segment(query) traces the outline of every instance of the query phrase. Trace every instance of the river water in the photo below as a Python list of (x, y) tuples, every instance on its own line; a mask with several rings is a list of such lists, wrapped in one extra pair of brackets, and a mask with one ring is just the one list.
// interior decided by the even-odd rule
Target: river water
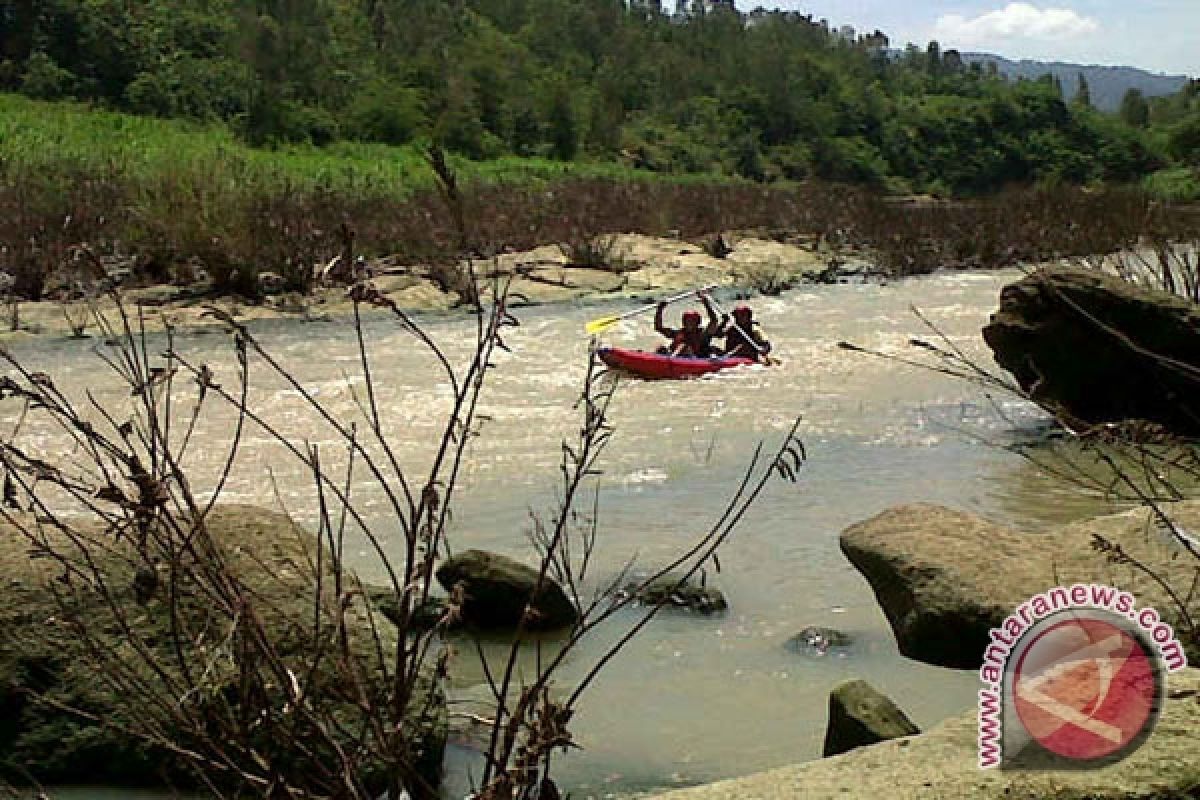
[[(1055, 483), (1000, 445), (1035, 434), (1045, 419), (1034, 409), (954, 380), (837, 348), (838, 340), (910, 356), (909, 338), (931, 336), (909, 307), (915, 305), (980, 364), (993, 363), (978, 333), (1013, 273), (956, 273), (879, 285), (808, 287), (751, 303), (784, 366), (743, 369), (689, 382), (622, 382), (610, 412), (617, 433), (603, 462), (600, 543), (592, 572), (597, 585), (630, 559), (654, 568), (697, 537), (718, 516), (759, 441), (775, 445), (798, 416), (809, 459), (796, 486), (775, 480), (721, 552), (722, 572), (707, 579), (726, 593), (731, 609), (717, 618), (665, 612), (609, 667), (585, 697), (572, 728), (581, 749), (561, 762), (557, 778), (578, 797), (615, 795), (648, 788), (703, 782), (820, 757), (830, 688), (849, 678), (864, 678), (893, 697), (922, 728), (971, 706), (977, 687), (973, 674), (929, 667), (901, 658), (869, 587), (838, 551), (839, 531), (896, 503), (941, 502), (1031, 530), (1110, 508), (1103, 501)], [(453, 509), (452, 535), (455, 548), (483, 547), (530, 561), (529, 514), (552, 507), (561, 440), (579, 426), (573, 403), (582, 383), (588, 350), (584, 321), (633, 307), (632, 302), (523, 308), (483, 397), (486, 428), (472, 446)], [(367, 323), (380, 406), (406, 467), (414, 470), (429, 459), (451, 390), (409, 333), (381, 317)], [(256, 324), (257, 336), (341, 419), (352, 419), (362, 387), (353, 332), (344, 322), (273, 321)], [(312, 480), (263, 434), (251, 430), (223, 499), (271, 506), (281, 499), (300, 519), (312, 519)], [(15, 353), (77, 393), (84, 386), (117, 403), (122, 394), (88, 341), (43, 341), (14, 348)], [(255, 367), (251, 402), (297, 438), (325, 444), (332, 461), (336, 439), (303, 406), (295, 392)], [(214, 406), (200, 419), (192, 465), (197, 486), (216, 473), (233, 415)], [(829, 625), (854, 636), (855, 644), (842, 654), (808, 658), (785, 649), (784, 641), (808, 625)], [(178, 348), (232, 385), (228, 339), (221, 334), (179, 336)], [(456, 364), (467, 356), (474, 324), (459, 315), (425, 318), (426, 328)], [(603, 629), (566, 664), (559, 683), (567, 689), (633, 620), (632, 612)], [(647, 316), (614, 327), (606, 341), (623, 347), (657, 344)], [(482, 674), (464, 646), (456, 663), (455, 689), (469, 695)], [(447, 793), (462, 796), (465, 769), (478, 766), (463, 749), (454, 749)], [(383, 500), (364, 483), (358, 499), (372, 519), (386, 520)], [(368, 579), (379, 575), (364, 549), (355, 564)]]

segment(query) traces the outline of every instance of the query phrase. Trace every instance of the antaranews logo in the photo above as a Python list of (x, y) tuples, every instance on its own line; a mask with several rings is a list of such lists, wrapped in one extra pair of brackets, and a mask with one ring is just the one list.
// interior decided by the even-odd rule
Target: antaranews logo
[(1106, 585), (1076, 584), (1069, 587), (1055, 587), (1020, 605), (998, 628), (992, 629), (980, 673), (984, 686), (979, 695), (979, 763), (981, 768), (1055, 769), (1096, 767), (1115, 762), (1136, 750), (1149, 735), (1157, 721), (1165, 691), (1165, 674), (1187, 667), (1186, 656), (1172, 629), (1153, 608), (1138, 608), (1133, 594)]

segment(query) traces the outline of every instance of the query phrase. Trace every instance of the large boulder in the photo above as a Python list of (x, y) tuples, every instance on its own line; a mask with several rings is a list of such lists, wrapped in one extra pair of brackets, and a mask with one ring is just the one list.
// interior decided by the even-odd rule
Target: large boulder
[(840, 755), (703, 786), (666, 792), (645, 800), (784, 800), (791, 797), (812, 800), (846, 800), (850, 798), (886, 798), (890, 800), (1039, 800), (1046, 797), (1097, 800), (1166, 800), (1170, 798), (1196, 798), (1200, 793), (1200, 670), (1188, 669), (1168, 676), (1168, 695), (1153, 733), (1139, 749), (1117, 763), (1090, 769), (1029, 771), (1002, 769), (980, 770), (978, 763), (978, 711), (969, 710), (922, 734), (857, 749)]
[[(1142, 509), (1073, 523), (1045, 533), (1023, 533), (968, 513), (933, 505), (915, 504), (890, 509), (841, 533), (841, 550), (868, 581), (895, 634), (902, 655), (938, 666), (967, 669), (980, 667), (992, 628), (997, 627), (1024, 602), (1054, 586), (1096, 582), (1132, 592), (1140, 607), (1153, 606), (1180, 632), (1178, 609), (1159, 583), (1131, 564), (1113, 564), (1093, 548), (1093, 534), (1099, 534), (1163, 578), (1185, 598), (1195, 574), (1196, 562), (1157, 529), (1148, 511)], [(1187, 501), (1163, 507), (1177, 525), (1190, 530), (1200, 529), (1200, 501)], [(1193, 597), (1193, 618), (1200, 609), (1200, 597)]]
[(560, 586), (548, 576), (543, 579), (540, 592), (534, 596), (538, 586), (538, 571), (503, 555), (472, 549), (455, 555), (439, 566), (436, 572), (437, 581), (450, 593), (461, 583), (464, 595), (461, 612), (463, 623), (481, 628), (516, 628), (529, 605), (533, 612), (524, 626), (529, 630), (552, 630), (568, 626), (578, 619), (578, 611)]
[(998, 364), (1014, 375), (1021, 387), (1038, 402), (1061, 410), (1069, 418), (1085, 424), (1137, 419), (1153, 421), (1181, 433), (1200, 434), (1200, 306), (1176, 295), (1140, 287), (1097, 271), (1077, 269), (1041, 269), (1001, 290), (1000, 307), (982, 333)]
[[(384, 698), (391, 689), (385, 667), (375, 659), (377, 643), (388, 653), (398, 640), (398, 631), (371, 622), (363, 596), (353, 590), (354, 576), (346, 576), (345, 651), (327, 610), (337, 604), (326, 572), (323, 625), (314, 626), (317, 540), (281, 513), (245, 506), (217, 506), (206, 520), (213, 545), (234, 580), (243, 607), (232, 622), (208, 593), (191, 591), (188, 574), (139, 567), (130, 542), (99, 533), (87, 539), (70, 539), (56, 528), (41, 525), (38, 536), (70, 561), (94, 563), (107, 588), (103, 593), (77, 574), (69, 580), (56, 559), (31, 557), (29, 540), (9, 523), (0, 525), (0, 781), (123, 786), (195, 785), (196, 779), (180, 756), (123, 730), (143, 731), (156, 726), (162, 739), (184, 749), (196, 745), (196, 725), (211, 725), (218, 736), (231, 715), (254, 712), (240, 693), (241, 665), (256, 649), (236, 650), (239, 636), (257, 635), (248, 618), (253, 614), (277, 658), (303, 689), (312, 722), (298, 714), (288, 736), (269, 736), (254, 746), (286, 762), (294, 754), (300, 771), (306, 758), (336, 759), (331, 748), (359, 747), (361, 692)], [(413, 767), (426, 787), (438, 784), (447, 733), (447, 713), (442, 684), (425, 673), (413, 693), (420, 707), (406, 721)], [(379, 786), (386, 764), (376, 755), (364, 753), (362, 777), (368, 786)], [(268, 685), (257, 701), (279, 710), (287, 702)], [(317, 730), (341, 731), (342, 740), (334, 743)], [(174, 636), (176, 628), (203, 632), (194, 638)], [(221, 771), (206, 776), (222, 784)]]
[(893, 701), (863, 680), (852, 680), (840, 684), (831, 692), (829, 700), (829, 716), (822, 754), (827, 757), (841, 754), (857, 748), (892, 739), (918, 734), (919, 730)]

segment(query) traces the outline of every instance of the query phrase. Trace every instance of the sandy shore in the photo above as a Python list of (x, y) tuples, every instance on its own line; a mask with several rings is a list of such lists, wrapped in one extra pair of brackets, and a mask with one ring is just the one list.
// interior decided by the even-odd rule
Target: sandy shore
[[(593, 298), (669, 294), (710, 284), (759, 291), (815, 280), (835, 262), (834, 254), (806, 243), (791, 244), (750, 236), (725, 236), (734, 249), (723, 259), (714, 258), (695, 242), (630, 234), (616, 237), (613, 269), (574, 268), (556, 244), (502, 256), (474, 264), (480, 275), (495, 272), (512, 275), (511, 294), (521, 304), (540, 304)], [(252, 304), (238, 298), (213, 296), (190, 288), (165, 285), (121, 290), (122, 303), (132, 312), (141, 306), (149, 330), (161, 329), (167, 323), (178, 329), (218, 328), (222, 324), (207, 311), (214, 306), (244, 322), (266, 319), (333, 319), (350, 315), (352, 308), (344, 286), (320, 287), (307, 297), (292, 293), (269, 296), (261, 303)], [(116, 321), (115, 301), (103, 296), (96, 300), (23, 302), (17, 308), (18, 326), (11, 330), (11, 308), (5, 308), (0, 343), (36, 336), (70, 336), (75, 329), (88, 336), (97, 334), (96, 313)], [(457, 294), (444, 292), (418, 268), (390, 267), (372, 279), (374, 285), (407, 312), (449, 311), (460, 303)], [(865, 261), (850, 259), (855, 267), (865, 267)]]

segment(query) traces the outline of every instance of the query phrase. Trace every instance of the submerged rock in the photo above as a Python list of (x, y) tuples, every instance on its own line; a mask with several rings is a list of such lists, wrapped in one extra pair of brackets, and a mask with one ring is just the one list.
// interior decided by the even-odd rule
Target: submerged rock
[(838, 650), (848, 648), (852, 643), (853, 639), (849, 635), (835, 629), (810, 625), (786, 641), (785, 648), (798, 654), (812, 656), (823, 656), (831, 649)]
[[(448, 610), (447, 598), (430, 596), (411, 612), (410, 622), (418, 632), (434, 628), (445, 616)], [(400, 611), (395, 592), (391, 588), (379, 587), (369, 587), (366, 592), (379, 613), (395, 625), (400, 625)]]
[(532, 599), (533, 616), (526, 624), (527, 630), (552, 630), (573, 624), (578, 618), (578, 611), (560, 586), (547, 575), (536, 598), (534, 594), (538, 581), (538, 571), (503, 555), (471, 549), (447, 559), (436, 571), (437, 580), (449, 592), (461, 583), (464, 589), (462, 616), (464, 624), (485, 628), (516, 628)]
[(1000, 307), (983, 330), (983, 337), (993, 351), (996, 363), (1014, 375), (1021, 387), (1039, 402), (1058, 409), (1080, 423), (1098, 423), (1137, 419), (1152, 421), (1179, 433), (1200, 434), (1200, 306), (1176, 295), (1137, 286), (1094, 270), (1070, 269), (1041, 269), (1001, 290)]
[(1200, 670), (1188, 669), (1168, 676), (1168, 693), (1155, 729), (1143, 746), (1115, 764), (1084, 769), (1036, 771), (979, 768), (978, 711), (970, 709), (919, 735), (887, 741), (834, 756), (717, 783), (661, 793), (644, 800), (782, 800), (789, 797), (810, 800), (844, 800), (861, 797), (878, 800), (1034, 800), (1041, 798), (1067, 798), (1095, 800), (1161, 800), (1196, 797), (1200, 782), (1196, 766), (1200, 759)]
[(684, 609), (702, 614), (712, 614), (726, 611), (729, 606), (721, 589), (698, 584), (692, 579), (681, 581), (681, 575), (667, 574), (643, 586), (640, 581), (627, 584), (624, 590), (627, 594), (633, 594), (638, 603), (652, 606), (662, 604), (666, 606)]
[(919, 730), (895, 704), (892, 700), (862, 680), (852, 680), (839, 685), (831, 692), (829, 700), (829, 716), (822, 754), (827, 757), (841, 754), (857, 748), (892, 739), (918, 734)]
[[(1157, 529), (1149, 512), (1143, 509), (1073, 523), (1046, 533), (1023, 533), (971, 514), (934, 505), (916, 504), (891, 509), (845, 530), (840, 537), (841, 550), (869, 582), (905, 656), (934, 665), (970, 669), (981, 666), (991, 631), (1032, 597), (1055, 586), (1097, 583), (1132, 592), (1140, 607), (1153, 606), (1179, 631), (1188, 630), (1175, 603), (1159, 583), (1131, 564), (1111, 564), (1093, 546), (1093, 535), (1099, 534), (1162, 578), (1185, 598), (1195, 575), (1195, 559), (1179, 557), (1182, 549)], [(1200, 500), (1160, 506), (1179, 527), (1200, 531)], [(1200, 613), (1200, 597), (1192, 596), (1192, 617)]]

